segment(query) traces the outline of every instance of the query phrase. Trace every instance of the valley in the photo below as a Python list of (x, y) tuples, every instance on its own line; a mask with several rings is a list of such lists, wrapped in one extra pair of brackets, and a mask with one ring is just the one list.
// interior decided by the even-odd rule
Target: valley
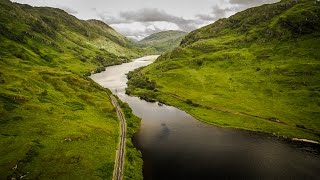
[[(300, 178), (317, 179), (319, 175), (320, 109), (320, 2), (311, 0), (284, 0), (255, 7), (251, 5), (243, 11), (236, 8), (212, 9), (226, 16), (230, 10), (237, 12), (227, 18), (217, 18), (212, 15), (194, 14), (193, 18), (203, 18), (196, 20), (171, 14), (165, 10), (143, 8), (137, 11), (120, 9), (117, 17), (104, 10), (100, 12), (97, 4), (89, 10), (98, 16), (100, 20), (90, 19), (90, 11), (73, 11), (63, 6), (56, 8), (43, 6), (39, 7), (17, 3), (7, 0), (0, 0), (0, 179), (126, 179), (130, 180), (151, 179), (219, 179)], [(103, 8), (116, 7), (116, 2), (110, 2)], [(78, 17), (82, 12), (88, 13), (83, 20)], [(129, 40), (131, 36), (140, 37), (137, 41)], [(232, 5), (233, 1), (227, 1), (227, 5)]]
[[(157, 102), (151, 103), (139, 98), (127, 95), (125, 91), (127, 81), (126, 74), (130, 71), (151, 64), (155, 58), (151, 56), (135, 59), (131, 62), (106, 68), (106, 71), (92, 75), (91, 78), (100, 85), (109, 89), (123, 101), (127, 103), (132, 109), (133, 114), (141, 118), (141, 125), (138, 131), (133, 138), (133, 143), (142, 152), (143, 166), (143, 178), (147, 180), (152, 179), (158, 180), (165, 179), (222, 179), (226, 177), (233, 179), (240, 177), (247, 179), (273, 179), (274, 177), (293, 178), (299, 179), (304, 178), (316, 179), (319, 173), (319, 169), (317, 165), (320, 158), (319, 154), (318, 144), (312, 144), (295, 142), (263, 133), (226, 128), (221, 128), (207, 124), (202, 123), (185, 112), (172, 106), (162, 105)], [(291, 162), (289, 167), (287, 162)], [(308, 167), (307, 172), (305, 167)]]
[[(129, 74), (129, 86), (127, 90), (129, 94), (137, 95), (151, 101), (155, 100), (178, 107), (202, 121), (215, 126), (237, 128), (270, 133), (279, 136), (305, 138), (319, 141), (319, 95), (318, 91), (319, 67), (319, 22), (315, 14), (319, 13), (320, 7), (311, 1), (283, 1), (272, 5), (264, 5), (241, 12), (227, 19), (221, 19), (213, 24), (191, 32), (183, 39), (181, 45), (172, 51), (162, 55), (152, 65)], [(295, 23), (296, 28), (292, 29), (291, 23)], [(309, 18), (301, 18), (308, 15), (311, 13)]]

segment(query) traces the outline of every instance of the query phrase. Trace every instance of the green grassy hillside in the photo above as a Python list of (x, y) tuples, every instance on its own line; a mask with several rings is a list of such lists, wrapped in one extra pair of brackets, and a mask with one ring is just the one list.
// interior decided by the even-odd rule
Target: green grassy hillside
[(152, 101), (156, 99), (183, 109), (198, 119), (207, 123), (223, 127), (230, 127), (272, 133), (279, 136), (308, 138), (320, 141), (320, 3), (313, 0), (284, 0), (278, 3), (252, 8), (236, 14), (226, 19), (221, 19), (212, 24), (192, 32), (183, 39), (181, 45), (172, 51), (159, 57), (155, 63), (145, 68), (129, 74), (130, 79), (128, 93), (135, 94)]
[(182, 31), (177, 31), (172, 30), (168, 31), (165, 31), (153, 34), (149, 36), (138, 42), (138, 44), (143, 45), (141, 46), (146, 47), (154, 49), (156, 52), (161, 53), (172, 50), (176, 47), (179, 46), (180, 43), (183, 38), (187, 33)]
[[(63, 11), (55, 8), (36, 8), (26, 5), (21, 5), (5, 0), (0, 0), (0, 118), (0, 179), (18, 179), (22, 178), (31, 179), (111, 179), (112, 175), (119, 132), (118, 119), (115, 111), (109, 99), (109, 92), (97, 85), (85, 76), (94, 71), (98, 72), (104, 69), (103, 67), (124, 62), (131, 58), (140, 56), (145, 51), (135, 48), (133, 44), (106, 24), (96, 20), (81, 21)], [(138, 160), (136, 166), (141, 168), (139, 153), (131, 147), (126, 166), (132, 167), (129, 161)], [(141, 177), (141, 172), (135, 174)], [(139, 122), (137, 118), (132, 120)]]

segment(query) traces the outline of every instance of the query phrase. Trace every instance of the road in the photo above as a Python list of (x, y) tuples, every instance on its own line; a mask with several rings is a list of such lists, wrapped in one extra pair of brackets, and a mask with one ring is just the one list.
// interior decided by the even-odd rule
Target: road
[(116, 98), (112, 95), (110, 95), (110, 96), (112, 103), (116, 109), (120, 122), (120, 141), (118, 150), (116, 154), (116, 159), (114, 169), (113, 179), (116, 180), (122, 180), (123, 175), (124, 157), (125, 150), (126, 134), (126, 122), (125, 117), (120, 107)]

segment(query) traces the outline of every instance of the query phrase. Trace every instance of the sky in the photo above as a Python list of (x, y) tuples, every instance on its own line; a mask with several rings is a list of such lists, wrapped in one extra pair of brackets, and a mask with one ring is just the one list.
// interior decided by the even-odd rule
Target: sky
[(179, 30), (189, 32), (193, 30), (212, 23), (218, 19), (228, 17), (238, 12), (251, 7), (277, 2), (278, 0), (12, 0), (12, 1), (24, 4), (28, 4), (34, 6), (44, 6), (60, 8), (80, 19), (88, 20), (89, 19), (97, 19), (105, 22), (119, 32), (128, 37), (134, 39), (139, 40), (154, 33), (167, 30)]

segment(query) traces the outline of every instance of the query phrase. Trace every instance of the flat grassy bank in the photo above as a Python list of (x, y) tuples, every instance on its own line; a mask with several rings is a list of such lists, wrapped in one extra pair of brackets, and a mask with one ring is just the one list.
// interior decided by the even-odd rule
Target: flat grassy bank
[(320, 141), (320, 86), (319, 82), (320, 76), (320, 46), (319, 21), (320, 5), (311, 1), (292, 1), (288, 0), (274, 4), (257, 7), (239, 13), (229, 18), (220, 20), (203, 28), (193, 31), (184, 38), (180, 46), (171, 52), (165, 54), (158, 58), (155, 63), (128, 75), (129, 79), (127, 93), (139, 96), (149, 101), (157, 100), (177, 107), (189, 113), (201, 121), (218, 126), (265, 132), (280, 136), (304, 138)]

